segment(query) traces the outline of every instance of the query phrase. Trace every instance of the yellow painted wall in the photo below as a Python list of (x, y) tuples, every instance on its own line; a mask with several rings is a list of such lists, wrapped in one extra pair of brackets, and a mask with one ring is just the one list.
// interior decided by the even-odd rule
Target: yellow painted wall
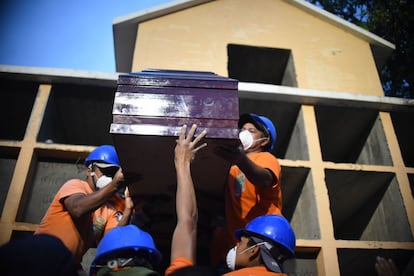
[(149, 68), (195, 70), (211, 71), (222, 76), (228, 76), (227, 67), (227, 44), (231, 43), (258, 46), (291, 49), (293, 56), (297, 77), (298, 87), (302, 88), (343, 92), (371, 95), (383, 96), (383, 92), (370, 48), (369, 43), (338, 27), (282, 0), (262, 0), (258, 1), (244, 0), (217, 0), (142, 23), (139, 26), (133, 62), (133, 71), (138, 71)]

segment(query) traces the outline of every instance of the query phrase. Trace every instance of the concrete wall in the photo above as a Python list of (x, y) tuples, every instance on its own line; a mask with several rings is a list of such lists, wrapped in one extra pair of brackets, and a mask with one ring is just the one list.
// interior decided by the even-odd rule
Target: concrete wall
[[(283, 211), (291, 223), (297, 237), (296, 258), (285, 265), (289, 275), (373, 275), (375, 256), (379, 255), (395, 259), (401, 270), (406, 269), (414, 252), (414, 205), (413, 192), (414, 158), (412, 154), (414, 134), (410, 131), (404, 131), (414, 114), (414, 104), (403, 100), (336, 93), (327, 94), (319, 91), (290, 88), (280, 86), (239, 83), (240, 112), (252, 112), (264, 114), (273, 120), (278, 130), (278, 136), (274, 153), (279, 159), (282, 167)], [(33, 70), (2, 68), (0, 86), (7, 101), (1, 103), (0, 118), (3, 125), (12, 124), (15, 128), (24, 130), (22, 135), (18, 132), (0, 132), (0, 178), (2, 195), (0, 199), (0, 244), (29, 235), (35, 230), (54, 193), (67, 178), (84, 177), (84, 167), (79, 162), (99, 143), (112, 143), (107, 129), (111, 122), (110, 109), (104, 108), (112, 105), (116, 88), (116, 75), (102, 79), (83, 73), (74, 76), (73, 72), (67, 72), (64, 77), (56, 76), (55, 71)], [(158, 247), (168, 261), (170, 239), (157, 237), (162, 230), (154, 228), (153, 234)], [(84, 257), (84, 265), (87, 270), (95, 252), (92, 248)], [(87, 110), (96, 103), (96, 92), (101, 95), (100, 105), (92, 113)], [(150, 219), (154, 221), (166, 220), (161, 210)], [(211, 202), (199, 197), (201, 204), (208, 207)], [(199, 252), (208, 252), (204, 244), (199, 244)], [(157, 209), (162, 209), (162, 201), (155, 201)], [(20, 110), (20, 113), (10, 116), (12, 110)], [(58, 117), (57, 125), (49, 121)], [(69, 133), (63, 133), (60, 129), (70, 129)]]
[(337, 26), (285, 1), (277, 0), (262, 0), (254, 4), (248, 0), (221, 0), (211, 2), (170, 14), (139, 24), (133, 63), (133, 71), (138, 71), (149, 68), (184, 69), (192, 70), (211, 71), (223, 76), (228, 76), (227, 67), (227, 47), (229, 43), (287, 49), (291, 49), (295, 66), (298, 87), (303, 88), (346, 92), (370, 95), (383, 95), (382, 89), (369, 43)]

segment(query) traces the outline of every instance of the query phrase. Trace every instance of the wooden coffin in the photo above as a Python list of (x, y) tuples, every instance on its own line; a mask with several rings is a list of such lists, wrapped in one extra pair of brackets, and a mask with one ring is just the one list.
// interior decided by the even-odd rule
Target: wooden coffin
[(230, 166), (227, 162), (214, 154), (214, 148), (222, 144), (229, 144), (234, 145), (239, 143), (237, 122), (239, 118), (237, 80), (222, 77), (210, 72), (163, 70), (145, 70), (137, 73), (123, 74), (119, 75), (118, 84), (113, 107), (113, 120), (110, 130), (128, 185), (131, 194), (136, 197), (145, 198), (149, 201), (158, 202), (156, 207), (161, 210), (164, 202), (165, 215), (175, 215), (175, 206), (167, 202), (173, 203), (176, 189), (176, 179), (174, 163), (174, 147), (182, 125), (190, 126), (194, 123), (198, 125), (197, 134), (206, 128), (207, 134), (204, 140), (208, 145), (197, 153), (196, 157), (192, 164), (192, 172), (199, 204), (200, 212), (206, 212), (212, 215), (221, 211), (223, 199), (223, 189)]

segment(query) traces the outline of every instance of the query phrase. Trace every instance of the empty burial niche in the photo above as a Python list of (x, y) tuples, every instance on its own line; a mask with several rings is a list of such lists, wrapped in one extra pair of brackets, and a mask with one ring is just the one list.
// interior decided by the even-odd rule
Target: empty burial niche
[(296, 122), (293, 129), (289, 139), (285, 154), (285, 159), (294, 160), (309, 160), (308, 147), (305, 130), (304, 126), (303, 113), (301, 108), (296, 119)]
[(109, 132), (112, 119), (112, 111), (115, 92), (116, 88), (86, 86), (63, 84), (53, 86), (37, 140), (40, 142), (53, 143), (83, 145), (92, 145), (111, 144), (112, 140)]
[(293, 275), (297, 276), (301, 275), (305, 276), (305, 275), (309, 276), (313, 275), (316, 276), (318, 275), (317, 262), (316, 260), (320, 252), (320, 248), (312, 247), (296, 247), (295, 252), (295, 258), (286, 260), (283, 265), (284, 271), (287, 275)]
[[(0, 133), (0, 139), (5, 140), (23, 140), (27, 126), (37, 94), (38, 87), (38, 83), (29, 82), (6, 80), (0, 80), (0, 84), (2, 95), (2, 99), (0, 102), (0, 125), (6, 127)], [(12, 115), (13, 120), (10, 119)]]
[(300, 105), (292, 103), (261, 99), (259, 101), (255, 95), (255, 98), (243, 97), (239, 98), (239, 113), (254, 113), (269, 118), (273, 123), (276, 129), (277, 136), (275, 146), (272, 152), (276, 157), (281, 159), (302, 160), (309, 160), (308, 148), (305, 133), (302, 114)]
[(281, 186), (282, 184), (283, 204), (282, 213), (290, 222), (297, 238), (300, 239), (320, 239), (320, 232), (317, 213), (313, 182), (309, 168), (299, 167), (289, 167), (283, 166), (282, 169)]
[(65, 159), (43, 158), (39, 158), (35, 164), (33, 178), (26, 181), (25, 187), (17, 218), (17, 221), (39, 224), (60, 187), (67, 181), (73, 178), (77, 178), (82, 180), (86, 180), (86, 175), (85, 166), (76, 159), (70, 160)]
[(393, 125), (400, 149), (406, 167), (414, 167), (414, 146), (412, 142), (414, 138), (414, 132), (411, 130), (414, 123), (414, 112), (392, 112), (390, 113)]
[(229, 77), (244, 82), (251, 82), (269, 84), (288, 86), (297, 87), (297, 83), (293, 57), (292, 52), (290, 49), (264, 47), (259, 47), (247, 45), (227, 44), (228, 60), (228, 71)]
[(0, 184), (1, 182), (0, 189), (0, 216), (2, 214), (5, 202), (10, 185), (13, 175), (19, 151), (17, 148), (0, 148)]
[(385, 241), (412, 242), (413, 239), (407, 217), (407, 215), (397, 181), (393, 173), (381, 172), (363, 171), (331, 170), (325, 170), (326, 183), (330, 202), (330, 206), (334, 229), (335, 239), (348, 240)]
[(392, 249), (360, 249), (338, 248), (337, 250), (339, 267), (340, 269), (340, 275), (364, 276), (369, 275), (378, 275), (375, 269), (376, 257), (379, 256), (388, 259), (392, 259), (396, 266), (399, 273), (398, 275), (414, 275), (414, 250)]
[(321, 149), (323, 160), (338, 163), (351, 163), (381, 165), (392, 165), (392, 162), (382, 124), (378, 115), (378, 111), (374, 110), (359, 108), (350, 108), (334, 106), (315, 106), (315, 110)]

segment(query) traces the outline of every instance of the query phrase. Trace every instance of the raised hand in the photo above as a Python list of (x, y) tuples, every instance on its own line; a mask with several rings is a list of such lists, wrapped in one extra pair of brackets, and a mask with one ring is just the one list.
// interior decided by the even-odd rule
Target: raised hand
[(175, 159), (174, 159), (176, 166), (183, 163), (190, 163), (194, 158), (196, 152), (207, 145), (207, 143), (204, 143), (196, 147), (202, 138), (204, 138), (207, 132), (204, 130), (197, 136), (193, 139), (195, 132), (197, 128), (197, 125), (193, 124), (186, 137), (187, 126), (185, 125), (182, 126), (178, 140), (176, 140), (175, 155)]

